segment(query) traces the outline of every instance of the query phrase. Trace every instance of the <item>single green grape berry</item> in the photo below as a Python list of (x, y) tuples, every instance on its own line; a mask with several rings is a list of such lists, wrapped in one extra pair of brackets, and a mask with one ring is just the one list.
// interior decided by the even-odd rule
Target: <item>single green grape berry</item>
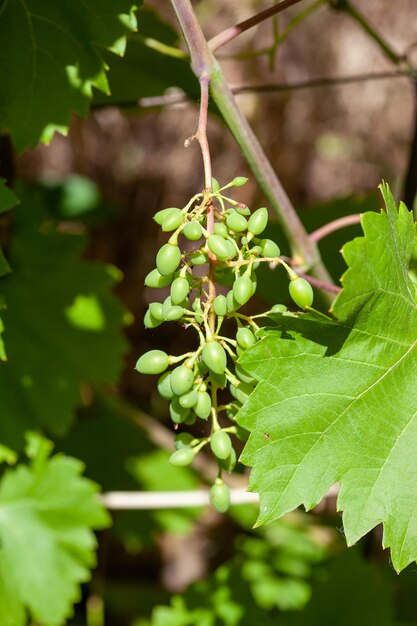
[(167, 368), (169, 364), (169, 358), (167, 354), (163, 351), (159, 350), (150, 350), (142, 355), (138, 360), (136, 364), (135, 369), (139, 372), (143, 374), (160, 374), (164, 372)]
[(301, 308), (311, 307), (314, 297), (313, 290), (309, 282), (303, 278), (300, 277), (291, 281), (289, 285), (289, 292), (291, 297), (295, 303)]
[(245, 304), (251, 297), (253, 293), (253, 285), (251, 280), (249, 276), (244, 275), (236, 279), (233, 285), (233, 295), (235, 300), (241, 305)]
[(172, 464), (176, 466), (186, 466), (190, 465), (194, 458), (194, 453), (191, 447), (182, 447), (171, 454), (169, 461)]
[(192, 412), (190, 412), (185, 419), (183, 423), (190, 426), (194, 424), (196, 421), (196, 417), (194, 413)]
[(163, 313), (162, 308), (163, 310), (162, 303), (158, 302), (153, 302), (149, 304), (149, 310), (152, 316), (156, 319), (162, 322), (164, 320)]
[(232, 182), (233, 186), (238, 187), (240, 187), (246, 184), (248, 180), (248, 178), (241, 176), (237, 176), (239, 177), (235, 177)]
[(220, 190), (220, 185), (216, 178), (212, 177), (212, 190), (215, 194), (216, 193)]
[(222, 513), (226, 513), (230, 506), (230, 491), (228, 486), (223, 483), (220, 479), (217, 479), (214, 485), (211, 487), (209, 496), (211, 505), (217, 512)]
[(208, 260), (207, 256), (203, 253), (199, 251), (196, 251), (190, 255), (190, 264), (195, 266), (199, 266), (207, 263), (209, 261)]
[(190, 445), (194, 438), (191, 434), (186, 432), (183, 432), (176, 435), (174, 444), (176, 449), (178, 450), (184, 448), (190, 447)]
[(148, 329), (152, 329), (156, 328), (164, 322), (154, 317), (149, 309), (148, 309), (145, 314), (143, 321), (144, 326)]
[(214, 299), (213, 306), (214, 310), (217, 316), (225, 316), (227, 313), (227, 301), (225, 296), (223, 295), (219, 295)]
[(184, 422), (189, 414), (190, 409), (181, 406), (178, 398), (174, 397), (169, 406), (169, 410), (170, 416), (172, 420), (175, 424), (179, 424)]
[(211, 252), (216, 256), (218, 260), (223, 261), (227, 260), (230, 256), (230, 248), (227, 241), (219, 235), (211, 235), (207, 241), (208, 246)]
[(243, 327), (245, 328), (239, 328), (236, 334), (236, 339), (239, 346), (245, 350), (247, 349), (255, 343), (256, 343), (256, 338), (252, 332), (249, 328)]
[(250, 216), (250, 210), (246, 205), (242, 204), (239, 204), (235, 206), (235, 210), (241, 215), (246, 216)]
[(220, 430), (215, 432), (211, 437), (210, 442), (210, 446), (213, 453), (216, 457), (223, 460), (228, 458), (231, 452), (232, 448), (232, 444), (230, 436), (224, 431)]
[(248, 223), (245, 217), (241, 215), (236, 211), (232, 211), (227, 217), (226, 222), (228, 228), (233, 231), (239, 233), (244, 231), (247, 229)]
[(171, 388), (174, 394), (178, 396), (181, 396), (187, 393), (192, 387), (194, 383), (194, 374), (192, 370), (184, 365), (180, 365), (174, 369), (171, 373), (170, 380)]
[(171, 286), (170, 294), (171, 296), (171, 300), (174, 305), (179, 305), (186, 298), (190, 291), (190, 287), (189, 283), (187, 279), (183, 277), (177, 277), (173, 282)]
[(182, 307), (175, 305), (177, 306), (173, 306), (168, 309), (165, 315), (165, 321), (176, 321), (182, 318), (182, 317), (184, 313), (184, 309)]
[(276, 304), (271, 308), (271, 312), (276, 313), (284, 313), (288, 311), (288, 309), (286, 305), (282, 304)]
[(234, 294), (232, 289), (231, 291), (229, 291), (226, 297), (227, 306), (228, 312), (232, 312), (238, 310), (236, 309), (240, 308), (240, 304), (238, 303), (234, 297)]
[(197, 416), (201, 419), (206, 420), (210, 416), (212, 407), (211, 397), (207, 392), (203, 391), (199, 391), (196, 396), (198, 396), (196, 405), (194, 406), (194, 410)]
[(181, 254), (180, 250), (178, 246), (168, 243), (163, 245), (157, 253), (156, 262), (157, 269), (161, 275), (166, 276), (173, 273), (177, 269), (180, 264), (181, 260)]
[(195, 319), (198, 324), (203, 324), (204, 320), (204, 313), (202, 309), (201, 308), (197, 308), (195, 311)]
[(254, 235), (258, 235), (263, 232), (267, 224), (268, 220), (268, 212), (266, 208), (260, 208), (254, 212), (251, 216), (248, 221), (248, 231)]
[(228, 230), (227, 225), (221, 222), (216, 222), (214, 225), (214, 234), (222, 237), (225, 238), (228, 236)]
[(170, 383), (170, 372), (164, 372), (158, 380), (157, 386), (158, 392), (161, 397), (166, 400), (171, 400), (174, 396)]
[(171, 213), (175, 213), (180, 210), (177, 208), (171, 207), (169, 208), (163, 209), (157, 212), (153, 217), (154, 221), (161, 226), (163, 222)]
[(174, 213), (174, 210), (165, 217), (161, 225), (164, 232), (170, 232), (175, 230), (182, 224), (184, 220), (184, 216), (181, 210), (177, 209)]
[(225, 459), (218, 459), (218, 464), (220, 468), (230, 473), (231, 472), (233, 471), (236, 465), (237, 461), (237, 456), (235, 451), (233, 447), (232, 447), (230, 455)]
[(182, 233), (188, 240), (192, 241), (196, 241), (201, 238), (203, 233), (201, 225), (196, 221), (190, 221), (183, 227)]
[(179, 398), (179, 402), (182, 407), (185, 408), (191, 408), (195, 406), (197, 402), (198, 398), (196, 390), (192, 390), (187, 393), (183, 395)]
[(236, 247), (230, 239), (227, 239), (226, 242), (227, 248), (228, 246), (229, 251), (228, 260), (232, 259), (236, 257), (238, 253), (238, 251)]
[(170, 284), (173, 278), (171, 274), (164, 276), (161, 275), (159, 271), (155, 267), (155, 269), (148, 273), (145, 279), (145, 286), (152, 288), (161, 288), (166, 286)]
[(203, 361), (208, 368), (212, 371), (217, 374), (223, 374), (226, 368), (227, 364), (227, 356), (223, 346), (219, 343), (215, 341), (211, 341), (206, 343), (202, 351), (202, 357)]
[(235, 373), (238, 379), (243, 382), (246, 383), (251, 384), (255, 384), (255, 379), (247, 373), (245, 369), (239, 364), (235, 364)]
[(280, 256), (281, 252), (279, 247), (273, 240), (269, 239), (263, 239), (261, 242), (262, 252), (263, 256), (269, 258), (275, 258)]

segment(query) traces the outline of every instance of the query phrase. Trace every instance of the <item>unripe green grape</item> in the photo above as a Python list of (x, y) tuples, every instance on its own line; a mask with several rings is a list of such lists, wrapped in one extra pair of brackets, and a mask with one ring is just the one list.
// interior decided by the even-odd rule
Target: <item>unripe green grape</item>
[(233, 295), (235, 300), (241, 305), (245, 304), (251, 297), (253, 292), (253, 285), (251, 279), (247, 276), (244, 275), (236, 279), (233, 285)]
[(183, 423), (183, 424), (191, 426), (191, 425), (195, 424), (196, 420), (196, 415), (192, 412), (190, 412), (187, 416)]
[(264, 257), (275, 258), (280, 256), (281, 252), (279, 247), (273, 240), (269, 239), (263, 239), (261, 243), (262, 251)]
[(240, 304), (238, 303), (234, 297), (233, 290), (229, 291), (226, 297), (228, 312), (232, 312), (238, 310), (236, 309), (240, 308)]
[(225, 296), (223, 295), (218, 295), (214, 300), (213, 307), (215, 312), (217, 316), (225, 316), (227, 313), (227, 301)]
[(240, 364), (236, 364), (235, 367), (235, 374), (239, 380), (245, 383), (251, 384), (255, 384), (256, 382), (254, 378), (248, 374)]
[(183, 302), (189, 293), (190, 289), (190, 286), (187, 279), (182, 277), (177, 277), (173, 282), (171, 286), (170, 294), (171, 296), (171, 300), (174, 305), (178, 305)]
[(230, 473), (231, 472), (233, 471), (236, 465), (237, 461), (237, 456), (235, 451), (233, 447), (232, 447), (230, 455), (225, 459), (218, 459), (218, 464), (220, 468)]
[(246, 216), (250, 216), (250, 210), (246, 205), (240, 204), (238, 205), (236, 205), (235, 210), (241, 215)]
[(148, 273), (145, 279), (145, 286), (152, 288), (161, 288), (166, 286), (170, 284), (173, 278), (171, 274), (165, 276), (161, 275), (159, 271), (155, 267), (155, 269)]
[(180, 365), (171, 371), (170, 382), (171, 388), (174, 394), (178, 396), (181, 396), (187, 393), (192, 387), (194, 383), (194, 374), (192, 370), (184, 365)]
[(232, 444), (230, 436), (226, 432), (222, 431), (216, 431), (211, 437), (210, 442), (210, 446), (213, 453), (218, 459), (224, 460), (228, 458), (231, 453), (232, 448)]
[(194, 438), (190, 433), (183, 432), (176, 435), (174, 445), (177, 450), (190, 447), (190, 445)]
[(165, 217), (161, 225), (164, 232), (170, 232), (175, 230), (182, 224), (184, 220), (184, 216), (181, 210), (177, 209), (174, 213), (174, 210)]
[(224, 238), (228, 237), (228, 230), (227, 225), (221, 222), (216, 222), (214, 225), (214, 234), (215, 234)]
[(171, 207), (169, 208), (163, 209), (157, 212), (153, 217), (154, 221), (161, 226), (163, 222), (171, 213), (175, 213), (180, 210), (177, 208)]
[(179, 402), (179, 399), (174, 397), (169, 406), (169, 410), (170, 416), (172, 420), (175, 424), (179, 424), (184, 422), (189, 414), (190, 409), (182, 407)]
[(230, 256), (230, 248), (227, 241), (219, 235), (211, 235), (207, 241), (208, 246), (211, 252), (216, 256), (218, 260), (223, 261), (227, 260)]
[(143, 322), (144, 326), (148, 329), (152, 329), (156, 328), (164, 322), (154, 317), (150, 311), (151, 310), (147, 310), (144, 317)]
[(216, 178), (212, 177), (212, 190), (215, 194), (216, 193), (220, 190), (220, 185)]
[(218, 480), (210, 489), (210, 502), (213, 507), (217, 512), (222, 513), (226, 513), (230, 506), (230, 491), (227, 485), (225, 485), (222, 481)]
[(202, 309), (201, 308), (197, 308), (195, 311), (195, 319), (198, 324), (202, 324), (204, 320), (204, 313)]
[(162, 303), (157, 302), (153, 302), (149, 304), (149, 310), (152, 316), (156, 319), (162, 322), (164, 320), (163, 313), (163, 308)]
[(239, 328), (236, 334), (236, 339), (239, 346), (245, 350), (255, 343), (256, 343), (256, 338), (252, 332), (249, 328)]
[(232, 396), (242, 404), (243, 404), (247, 401), (250, 394), (252, 393), (254, 386), (246, 383), (241, 383), (237, 386), (230, 384), (229, 389)]
[(240, 176), (236, 177), (235, 177), (232, 182), (233, 186), (238, 187), (240, 187), (246, 184), (248, 180), (248, 178)]
[(184, 308), (176, 305), (171, 307), (166, 311), (165, 316), (165, 318), (164, 316), (165, 321), (175, 321), (180, 320), (184, 313)]
[(276, 313), (283, 313), (288, 311), (288, 309), (286, 305), (282, 304), (276, 304), (271, 308), (271, 312)]
[(157, 269), (161, 275), (166, 276), (174, 273), (180, 264), (181, 260), (181, 254), (180, 250), (178, 246), (168, 243), (163, 245), (157, 253), (156, 262)]
[(158, 380), (157, 386), (158, 392), (161, 397), (166, 400), (171, 400), (174, 396), (170, 383), (170, 372), (164, 372)]
[(254, 235), (258, 235), (263, 232), (267, 224), (268, 220), (268, 213), (266, 208), (260, 208), (254, 212), (251, 216), (248, 221), (248, 231)]
[(228, 228), (233, 231), (238, 233), (246, 230), (248, 225), (246, 218), (238, 213), (238, 212), (234, 210), (227, 216), (226, 223)]
[(194, 453), (191, 447), (182, 447), (171, 454), (169, 461), (172, 464), (176, 466), (186, 466), (190, 465), (194, 458)]
[(198, 397), (196, 405), (194, 407), (194, 411), (199, 418), (205, 420), (210, 416), (212, 407), (211, 396), (205, 391), (200, 391), (196, 393)]
[(198, 266), (205, 264), (209, 261), (208, 260), (207, 256), (203, 253), (199, 251), (196, 251), (190, 255), (190, 261), (189, 261), (191, 265)]
[(226, 244), (229, 250), (228, 260), (235, 258), (237, 256), (238, 252), (237, 248), (229, 238), (227, 241), (226, 239)]
[(160, 374), (164, 372), (167, 368), (169, 363), (168, 355), (164, 351), (158, 350), (150, 350), (142, 355), (138, 360), (136, 364), (135, 369), (139, 372), (143, 374)]
[(260, 256), (263, 254), (263, 250), (261, 246), (257, 245), (256, 245), (252, 247), (251, 250), (252, 255), (256, 256)]
[(203, 233), (201, 225), (196, 221), (190, 221), (183, 227), (182, 233), (188, 240), (192, 241), (196, 241), (201, 238)]
[(183, 395), (179, 398), (180, 405), (184, 408), (191, 408), (195, 406), (197, 402), (198, 398), (196, 390), (192, 390), (187, 393)]
[(202, 357), (203, 361), (212, 372), (219, 374), (223, 374), (226, 368), (227, 364), (227, 356), (223, 346), (219, 343), (215, 341), (211, 341), (206, 343), (202, 351)]
[(311, 307), (314, 297), (313, 290), (309, 282), (303, 278), (300, 277), (296, 279), (291, 281), (289, 285), (289, 292), (291, 297), (296, 304), (301, 308)]

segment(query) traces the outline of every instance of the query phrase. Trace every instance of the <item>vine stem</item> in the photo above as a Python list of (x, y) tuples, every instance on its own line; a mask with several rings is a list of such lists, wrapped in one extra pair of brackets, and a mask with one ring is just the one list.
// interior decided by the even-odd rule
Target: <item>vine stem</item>
[(361, 214), (352, 214), (335, 220), (328, 223), (314, 231), (310, 233), (310, 237), (313, 241), (318, 242), (330, 234), (348, 226), (362, 223), (361, 222)]
[(212, 96), (241, 149), (255, 176), (274, 210), (286, 236), (291, 243), (293, 252), (301, 266), (312, 273), (320, 280), (331, 283), (332, 279), (321, 260), (319, 252), (315, 243), (311, 241), (294, 208), (256, 137), (238, 106), (231, 91), (215, 58), (210, 50), (194, 11), (190, 0), (170, 0), (176, 14), (190, 52), (192, 68), (198, 78), (205, 74), (209, 74), (211, 92)]
[(302, 0), (283, 0), (283, 1), (255, 15), (250, 18), (222, 31), (208, 41), (208, 46), (212, 52), (216, 50), (228, 43), (247, 30), (257, 25), (263, 21), (271, 17), (300, 2)]

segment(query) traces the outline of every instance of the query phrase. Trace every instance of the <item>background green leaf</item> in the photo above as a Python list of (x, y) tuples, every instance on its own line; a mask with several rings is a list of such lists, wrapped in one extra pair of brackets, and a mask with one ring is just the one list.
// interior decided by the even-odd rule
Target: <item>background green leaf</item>
[(124, 37), (136, 24), (130, 12), (134, 6), (130, 0), (75, 0), (67, 5), (46, 0), (27, 0), (23, 2), (12, 2), (1, 0), (0, 5), (0, 39), (2, 43), (0, 54), (0, 128), (11, 132), (15, 146), (19, 151), (40, 141), (49, 142), (55, 130), (66, 132), (71, 112), (86, 116), (93, 86), (104, 91), (108, 90), (105, 68), (100, 49), (113, 49), (120, 54), (124, 48)]
[(10, 263), (14, 273), (0, 280), (0, 297), (8, 305), (3, 313), (6, 329), (4, 336), (8, 354), (8, 361), (0, 364), (0, 396), (2, 400), (2, 419), (0, 425), (0, 441), (14, 448), (21, 446), (24, 429), (40, 426), (57, 435), (64, 433), (73, 421), (74, 411), (81, 399), (81, 382), (117, 382), (127, 344), (121, 332), (124, 315), (123, 308), (111, 292), (116, 280), (115, 268), (79, 258), (86, 241), (82, 236), (58, 231), (57, 222), (46, 211), (43, 193), (21, 189), (22, 204), (16, 212), (15, 233), (11, 249)]

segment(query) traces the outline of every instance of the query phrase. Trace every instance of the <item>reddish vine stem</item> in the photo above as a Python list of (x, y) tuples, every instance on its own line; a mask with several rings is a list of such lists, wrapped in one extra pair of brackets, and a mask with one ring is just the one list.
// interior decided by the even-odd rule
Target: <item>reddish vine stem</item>
[(215, 51), (224, 45), (228, 43), (247, 30), (257, 25), (263, 21), (271, 17), (300, 2), (302, 0), (285, 0), (263, 11), (219, 33), (208, 41), (208, 45), (211, 51)]
[(316, 243), (330, 234), (350, 225), (360, 224), (361, 220), (361, 214), (353, 214), (335, 220), (328, 223), (314, 231), (310, 234), (310, 239)]

